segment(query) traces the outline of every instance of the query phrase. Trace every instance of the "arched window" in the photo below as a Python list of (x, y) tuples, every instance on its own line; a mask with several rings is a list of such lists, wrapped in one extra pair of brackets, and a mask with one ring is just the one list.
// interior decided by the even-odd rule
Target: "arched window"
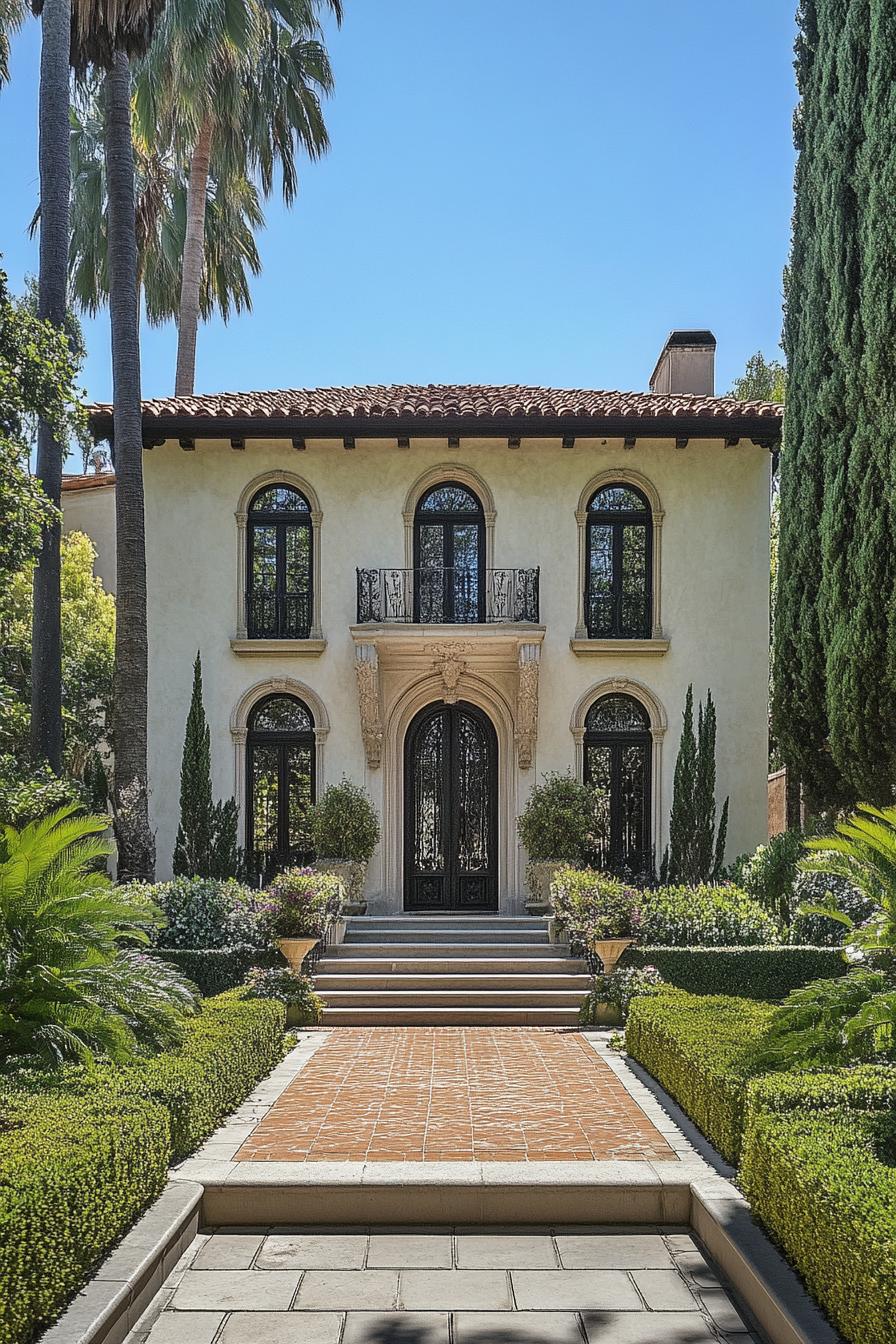
[(414, 620), (425, 623), (475, 623), (484, 620), (485, 573), (485, 524), (481, 501), (465, 486), (456, 482), (444, 482), (430, 488), (421, 498), (416, 509), (414, 524)]
[(599, 699), (590, 707), (585, 720), (584, 749), (584, 781), (603, 790), (602, 823), (596, 842), (595, 861), (599, 867), (612, 871), (638, 874), (651, 870), (653, 857), (650, 852), (651, 780), (652, 741), (646, 709), (630, 695), (612, 694)]
[(309, 502), (297, 488), (283, 484), (270, 484), (258, 491), (252, 499), (248, 512), (247, 577), (247, 633), (249, 638), (304, 639), (309, 637), (312, 623), (313, 603), (312, 521)]
[(308, 822), (308, 809), (315, 799), (315, 741), (313, 715), (302, 701), (292, 696), (279, 694), (265, 697), (254, 706), (249, 717), (246, 750), (247, 776), (247, 848), (253, 873), (266, 881), (282, 868), (311, 862), (314, 856)]
[(587, 512), (584, 609), (587, 632), (590, 638), (611, 638), (646, 639), (651, 637), (652, 577), (652, 522), (650, 505), (641, 491), (628, 484), (606, 484), (592, 495)]

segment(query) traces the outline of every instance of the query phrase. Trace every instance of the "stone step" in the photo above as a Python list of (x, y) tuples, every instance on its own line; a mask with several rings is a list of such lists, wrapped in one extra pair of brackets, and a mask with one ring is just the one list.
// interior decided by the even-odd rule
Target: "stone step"
[(548, 943), (547, 930), (543, 925), (539, 933), (530, 929), (482, 929), (429, 927), (423, 928), (376, 930), (349, 925), (343, 942), (353, 945), (390, 943), (395, 945), (427, 943), (440, 944), (486, 944), (502, 946), (514, 946), (521, 944)]
[(489, 928), (506, 929), (525, 928), (536, 930), (545, 926), (547, 921), (545, 917), (462, 914), (433, 913), (429, 914), (407, 914), (350, 916), (347, 922), (353, 928), (395, 929), (444, 927), (449, 928)]
[(426, 1008), (406, 1006), (389, 1008), (362, 1006), (355, 1008), (342, 1007), (324, 1008), (322, 1018), (323, 1026), (345, 1025), (369, 1026), (578, 1026), (578, 1008), (554, 1007), (442, 1007)]
[(360, 958), (367, 957), (392, 960), (397, 958), (494, 958), (505, 948), (508, 955), (525, 959), (557, 959), (557, 947), (548, 943), (516, 943), (509, 945), (503, 943), (445, 943), (429, 940), (396, 944), (390, 941), (355, 941), (338, 944), (328, 949), (329, 954), (338, 958)]
[(361, 990), (324, 988), (317, 983), (316, 987), (328, 1008), (368, 1008), (372, 1010), (406, 1007), (423, 1010), (445, 1007), (460, 1009), (469, 1008), (503, 1009), (508, 1008), (565, 1008), (578, 1011), (586, 992), (578, 989), (544, 990), (523, 989), (507, 990), (473, 990), (452, 988), (415, 990), (395, 989), (374, 991), (366, 988)]
[(385, 990), (424, 991), (525, 991), (540, 992), (560, 990), (574, 990), (583, 995), (589, 991), (591, 980), (587, 974), (568, 973), (530, 974), (502, 974), (490, 975), (453, 973), (416, 974), (416, 962), (413, 972), (394, 974), (338, 973), (335, 969), (323, 974), (315, 974), (315, 985), (319, 993), (327, 995), (332, 991), (354, 990), (374, 993)]
[(487, 955), (448, 958), (443, 955), (443, 949), (430, 950), (430, 955), (407, 956), (407, 949), (402, 947), (400, 955), (390, 955), (387, 947), (377, 955), (322, 957), (316, 968), (316, 975), (415, 975), (429, 974), (458, 975), (550, 975), (584, 974), (587, 968), (583, 961), (567, 957), (521, 956), (515, 949), (513, 955), (494, 956), (495, 949), (489, 949)]

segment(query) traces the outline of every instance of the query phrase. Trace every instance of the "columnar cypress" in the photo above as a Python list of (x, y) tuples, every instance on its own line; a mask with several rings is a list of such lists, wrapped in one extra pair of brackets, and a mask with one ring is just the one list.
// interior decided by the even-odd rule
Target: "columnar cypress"
[(176, 875), (209, 876), (209, 864), (212, 845), (213, 811), (210, 754), (210, 733), (206, 719), (203, 702), (201, 660), (198, 651), (195, 660), (191, 702), (186, 724), (181, 773), (180, 802), (180, 819), (173, 860), (173, 870)]
[(779, 578), (776, 609), (774, 726), (786, 762), (800, 774), (811, 810), (859, 799), (891, 800), (896, 745), (896, 649), (893, 432), (896, 367), (893, 336), (896, 277), (896, 225), (891, 208), (896, 181), (896, 98), (892, 85), (896, 41), (891, 0), (801, 0), (796, 68), (801, 101), (796, 120), (796, 192), (784, 335), (790, 375), (782, 461)]
[(697, 746), (696, 770), (694, 792), (694, 855), (696, 871), (704, 878), (710, 875), (713, 868), (716, 807), (715, 799), (716, 770), (715, 765), (716, 716), (711, 694), (708, 690), (705, 710), (701, 702), (698, 709)]
[(716, 735), (716, 714), (711, 692), (707, 691), (706, 706), (698, 705), (697, 730), (695, 735), (693, 712), (693, 688), (689, 685), (686, 697), (682, 732), (675, 770), (670, 825), (670, 843), (662, 863), (661, 880), (673, 882), (703, 882), (717, 876), (723, 864), (728, 820), (728, 797), (724, 803), (717, 835), (715, 794), (716, 774), (715, 757)]
[(681, 738), (675, 766), (669, 837), (668, 864), (664, 863), (663, 877), (672, 882), (687, 880), (694, 867), (693, 854), (695, 823), (694, 799), (697, 764), (697, 744), (694, 732), (693, 715), (693, 687), (689, 685), (686, 696)]

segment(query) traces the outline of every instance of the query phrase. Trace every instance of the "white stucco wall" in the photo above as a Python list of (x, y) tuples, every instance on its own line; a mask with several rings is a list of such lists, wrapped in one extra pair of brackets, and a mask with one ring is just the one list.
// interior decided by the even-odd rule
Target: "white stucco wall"
[[(745, 440), (730, 449), (721, 441), (691, 441), (687, 447), (641, 439), (627, 451), (620, 440), (580, 440), (569, 450), (557, 440), (525, 440), (517, 451), (501, 441), (469, 440), (450, 450), (445, 440), (412, 440), (410, 449), (399, 449), (394, 441), (361, 440), (348, 452), (339, 440), (309, 440), (306, 451), (295, 451), (288, 441), (248, 441), (244, 451), (232, 450), (227, 440), (197, 441), (195, 452), (184, 452), (174, 440), (144, 453), (150, 642), (149, 709), (151, 812), (157, 839), (159, 878), (168, 875), (178, 818), (179, 769), (193, 658), (201, 650), (216, 796), (237, 794), (231, 713), (249, 688), (270, 678), (290, 677), (310, 687), (327, 709), (331, 726), (323, 750), (323, 785), (346, 775), (365, 785), (381, 808), (389, 765), (369, 769), (361, 740), (351, 627), (355, 620), (356, 568), (406, 565), (403, 508), (410, 485), (431, 466), (464, 464), (485, 479), (495, 499), (494, 566), (541, 567), (541, 619), (545, 629), (540, 672), (539, 726), (534, 766), (515, 775), (518, 807), (544, 771), (574, 769), (576, 757), (570, 721), (574, 706), (591, 687), (610, 678), (631, 678), (645, 685), (665, 712), (669, 726), (661, 750), (658, 860), (665, 843), (685, 689), (693, 681), (696, 698), (711, 688), (718, 714), (718, 800), (731, 794), (728, 855), (754, 848), (766, 834), (769, 453)], [(577, 617), (578, 536), (575, 512), (585, 484), (607, 469), (636, 472), (650, 480), (665, 513), (662, 534), (662, 627), (670, 648), (661, 656), (577, 656), (569, 649)], [(230, 649), (237, 626), (237, 503), (248, 482), (271, 471), (289, 471), (312, 486), (321, 506), (321, 629), (327, 649), (316, 657), (244, 656)], [(369, 879), (370, 898), (401, 906), (401, 890), (387, 890), (389, 866), (375, 860)], [(525, 858), (505, 866), (501, 908), (511, 908)], [(515, 837), (507, 834), (507, 851), (517, 852)]]
[(63, 522), (62, 527), (63, 535), (75, 531), (85, 532), (93, 542), (97, 553), (93, 571), (101, 580), (106, 591), (114, 594), (116, 590), (115, 488), (113, 484), (78, 489), (64, 488), (62, 495)]

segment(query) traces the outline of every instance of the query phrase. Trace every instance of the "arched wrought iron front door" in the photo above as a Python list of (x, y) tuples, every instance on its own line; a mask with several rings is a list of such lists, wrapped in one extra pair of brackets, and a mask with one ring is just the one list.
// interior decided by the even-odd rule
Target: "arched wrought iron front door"
[(494, 727), (484, 713), (468, 703), (429, 705), (412, 720), (405, 740), (405, 908), (412, 910), (497, 910), (497, 741)]

